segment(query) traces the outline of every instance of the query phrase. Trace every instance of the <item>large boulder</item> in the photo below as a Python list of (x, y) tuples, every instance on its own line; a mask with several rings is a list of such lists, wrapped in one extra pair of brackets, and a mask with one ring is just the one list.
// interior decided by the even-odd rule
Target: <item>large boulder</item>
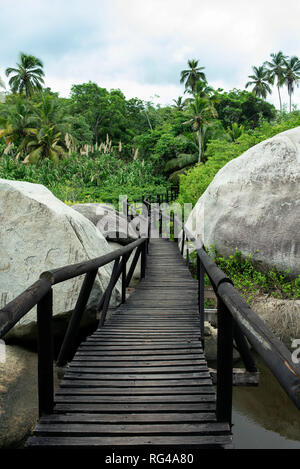
[(114, 207), (106, 204), (94, 203), (88, 203), (84, 204), (77, 204), (72, 206), (72, 208), (82, 214), (92, 222), (108, 241), (119, 243), (121, 245), (126, 245), (138, 239), (139, 235), (138, 231), (134, 228), (132, 223), (128, 223), (127, 217), (123, 214), (115, 210)]
[[(5, 345), (5, 356), (0, 352), (0, 449), (7, 448), (15, 448), (20, 447), (33, 429), (37, 422), (38, 416), (38, 387), (37, 364), (37, 354), (20, 347)], [(58, 382), (57, 375), (55, 371), (54, 376), (56, 389)], [(1, 348), (5, 344), (0, 344)], [(5, 360), (1, 359), (5, 357)]]
[[(63, 266), (102, 256), (112, 251), (109, 245), (97, 228), (88, 219), (59, 200), (44, 186), (25, 182), (13, 181), (0, 179), (0, 309), (22, 292), (38, 279), (42, 272)], [(54, 286), (54, 316), (63, 315), (74, 308), (84, 277), (79, 277)], [(107, 285), (111, 274), (112, 265), (108, 265), (100, 269), (96, 279), (89, 303), (88, 309), (93, 309)], [(21, 327), (29, 333), (30, 326), (36, 322), (35, 308), (20, 321), (11, 334), (17, 334)], [(120, 298), (119, 291), (115, 289), (112, 299), (112, 304), (117, 304)]]
[(298, 275), (300, 271), (300, 155), (300, 127), (286, 131), (251, 148), (239, 157), (231, 161), (220, 170), (208, 188), (198, 201), (187, 221), (186, 227), (197, 237), (201, 237), (206, 246), (213, 245), (222, 255), (227, 256), (234, 253), (237, 247), (245, 256), (251, 254), (254, 260), (259, 263), (263, 269), (276, 268), (281, 271), (290, 270), (292, 276)]

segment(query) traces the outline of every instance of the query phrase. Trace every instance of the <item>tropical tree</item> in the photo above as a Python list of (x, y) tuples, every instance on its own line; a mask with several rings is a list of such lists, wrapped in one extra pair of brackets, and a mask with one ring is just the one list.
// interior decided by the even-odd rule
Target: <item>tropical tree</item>
[(206, 82), (206, 78), (205, 74), (202, 70), (206, 69), (204, 68), (206, 67), (199, 67), (198, 65), (199, 61), (194, 59), (190, 60), (188, 60), (188, 64), (189, 68), (182, 71), (181, 74), (180, 82), (181, 84), (185, 83), (185, 92), (191, 92), (193, 95), (195, 91), (195, 86), (198, 81), (201, 80), (205, 82)]
[(295, 86), (299, 86), (300, 74), (300, 60), (295, 55), (287, 60), (284, 60), (284, 67), (283, 76), (280, 82), (281, 85), (286, 84), (288, 89), (289, 99), (289, 109), (291, 113), (292, 107), (292, 95), (294, 91)]
[(13, 74), (9, 80), (9, 84), (11, 88), (13, 93), (21, 93), (25, 92), (26, 98), (30, 98), (36, 90), (42, 90), (42, 85), (44, 81), (42, 77), (44, 76), (43, 68), (43, 64), (41, 60), (32, 55), (28, 55), (21, 52), (20, 55), (20, 63), (17, 63), (17, 68), (7, 68), (5, 73), (7, 77)]
[(184, 101), (182, 96), (179, 96), (177, 100), (175, 99), (173, 99), (173, 101), (175, 104), (173, 105), (175, 109), (176, 108), (179, 111), (185, 110), (184, 109), (186, 105), (186, 101), (185, 99)]
[(39, 159), (43, 159), (48, 158), (52, 160), (57, 165), (59, 158), (66, 156), (66, 148), (62, 145), (61, 140), (61, 133), (56, 131), (55, 127), (50, 125), (44, 125), (39, 129), (33, 129), (31, 130), (29, 138), (26, 139), (26, 144), (25, 144), (27, 152), (29, 152), (24, 160), (24, 164), (32, 163), (36, 163)]
[(268, 92), (270, 95), (272, 91), (269, 85), (270, 82), (268, 70), (263, 65), (258, 67), (254, 66), (252, 68), (254, 73), (255, 74), (247, 76), (252, 80), (248, 82), (247, 81), (246, 88), (250, 86), (254, 85), (254, 87), (251, 91), (258, 97), (262, 97), (260, 98), (266, 99)]
[(198, 162), (202, 161), (201, 160), (202, 152), (202, 138), (204, 126), (210, 124), (211, 120), (217, 117), (217, 113), (213, 105), (209, 99), (201, 97), (196, 94), (194, 101), (190, 103), (190, 106), (186, 116), (190, 118), (184, 123), (192, 126), (193, 131), (197, 133), (198, 141)]
[(16, 144), (19, 148), (19, 153), (23, 151), (25, 147), (26, 139), (33, 131), (35, 131), (36, 120), (33, 114), (32, 106), (20, 98), (19, 97), (15, 104), (7, 106), (6, 112), (1, 113), (0, 120), (0, 138), (3, 137), (7, 145)]
[(273, 85), (276, 79), (276, 84), (278, 92), (280, 107), (280, 111), (282, 111), (282, 102), (280, 92), (280, 87), (282, 86), (282, 82), (284, 77), (284, 66), (286, 57), (281, 50), (277, 53), (271, 53), (270, 55), (272, 59), (271, 61), (266, 61), (264, 64), (267, 69), (270, 81)]
[(227, 129), (227, 132), (232, 141), (235, 142), (244, 132), (244, 126), (242, 125), (239, 126), (238, 124), (234, 122), (231, 127)]

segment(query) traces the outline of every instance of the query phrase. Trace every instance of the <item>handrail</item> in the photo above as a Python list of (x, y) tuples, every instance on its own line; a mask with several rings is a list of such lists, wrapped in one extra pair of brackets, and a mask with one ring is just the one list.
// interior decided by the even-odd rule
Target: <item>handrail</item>
[[(174, 240), (178, 241), (179, 236), (174, 227), (181, 227), (182, 232), (181, 253), (184, 254), (184, 244), (190, 242), (194, 244), (197, 254), (198, 304), (200, 319), (200, 336), (204, 347), (204, 275), (207, 274), (216, 294), (218, 301), (217, 311), (218, 315), (217, 400), (217, 420), (231, 424), (232, 408), (232, 356), (234, 339), (248, 371), (255, 371), (255, 365), (249, 351), (245, 337), (264, 361), (298, 409), (300, 409), (300, 366), (293, 362), (289, 351), (250, 307), (234, 287), (231, 280), (211, 259), (200, 240), (196, 239), (173, 212), (173, 230)], [(170, 216), (165, 215), (160, 205), (164, 198), (164, 194), (157, 194), (158, 209), (144, 196), (142, 201), (148, 209), (148, 237), (141, 238), (122, 248), (98, 258), (41, 273), (40, 279), (20, 295), (0, 310), (0, 339), (37, 304), (39, 355), (39, 407), (40, 415), (50, 413), (53, 408), (53, 360), (51, 323), (52, 315), (52, 287), (56, 284), (85, 274), (85, 278), (75, 307), (69, 323), (68, 329), (59, 356), (58, 364), (63, 364), (69, 359), (82, 315), (88, 300), (99, 268), (114, 261), (114, 266), (108, 286), (98, 305), (98, 311), (102, 309), (100, 324), (104, 323), (112, 291), (121, 275), (122, 277), (122, 302), (125, 302), (125, 292), (139, 258), (141, 256), (141, 277), (145, 277), (146, 255), (148, 247), (152, 210), (158, 213), (159, 232), (161, 236), (163, 217), (170, 221)], [(136, 251), (130, 269), (126, 272), (126, 264), (134, 248)], [(165, 201), (173, 200), (178, 193), (166, 191)], [(127, 200), (125, 204), (127, 210), (129, 205)], [(187, 261), (189, 257), (189, 250), (187, 250)]]
[[(37, 305), (38, 357), (38, 382), (39, 416), (52, 412), (54, 404), (53, 365), (53, 339), (52, 328), (53, 306), (53, 292), (52, 287), (57, 284), (85, 274), (85, 278), (82, 285), (76, 305), (73, 311), (57, 361), (58, 366), (62, 366), (72, 357), (81, 319), (88, 301), (97, 275), (98, 269), (114, 261), (115, 263), (109, 283), (98, 305), (98, 310), (101, 314), (99, 324), (100, 328), (104, 323), (112, 292), (120, 276), (122, 275), (122, 304), (126, 299), (126, 289), (132, 276), (139, 257), (141, 257), (141, 278), (145, 275), (147, 244), (148, 238), (140, 238), (126, 246), (97, 258), (41, 273), (40, 279), (0, 310), (0, 338), (9, 332), (33, 307)], [(127, 275), (126, 265), (130, 255), (136, 248), (137, 250)]]
[[(241, 332), (248, 340), (255, 351), (259, 354), (295, 405), (300, 411), (300, 366), (292, 361), (291, 353), (251, 308), (240, 294), (234, 287), (231, 280), (212, 260), (205, 250), (203, 244), (198, 241), (174, 213), (174, 219), (181, 228), (183, 235), (183, 242), (181, 248), (183, 254), (184, 236), (187, 242), (192, 241), (197, 251), (197, 261), (208, 276), (218, 299), (218, 332), (217, 397), (217, 417), (219, 421), (226, 421), (231, 423), (232, 405), (232, 360), (233, 338), (238, 342), (237, 337), (233, 336), (234, 325), (237, 325)], [(246, 348), (240, 351), (245, 364), (253, 368), (253, 363)], [(169, 218), (163, 212), (161, 216)], [(204, 280), (202, 277), (202, 291)], [(199, 267), (198, 270), (198, 282), (199, 280)], [(202, 310), (204, 314), (204, 304)]]
[(40, 278), (45, 278), (53, 285), (60, 283), (73, 278), (100, 268), (110, 263), (120, 257), (129, 253), (134, 249), (144, 243), (146, 238), (141, 238), (124, 247), (109, 253), (100, 257), (79, 263), (67, 266), (44, 272), (41, 274)]

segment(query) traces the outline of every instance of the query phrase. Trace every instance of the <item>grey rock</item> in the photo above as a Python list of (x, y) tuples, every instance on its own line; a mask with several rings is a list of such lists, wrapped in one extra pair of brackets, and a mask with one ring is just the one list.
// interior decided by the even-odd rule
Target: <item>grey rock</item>
[(281, 271), (290, 270), (290, 276), (297, 276), (300, 271), (300, 193), (299, 189), (300, 179), (300, 126), (293, 129), (286, 131), (251, 148), (239, 157), (231, 161), (220, 170), (208, 188), (198, 201), (187, 221), (186, 226), (196, 237), (200, 237), (206, 246), (213, 245), (223, 256), (228, 256), (234, 253), (236, 249), (240, 250), (244, 256), (251, 254), (253, 259), (264, 269), (276, 268)]
[[(48, 189), (41, 185), (0, 179), (0, 309), (25, 290), (38, 279), (42, 272), (63, 266), (102, 256), (112, 251), (102, 235), (91, 222), (79, 213), (58, 200)], [(54, 286), (54, 304), (53, 311), (54, 317), (65, 314), (74, 308), (84, 278), (79, 277)], [(100, 269), (95, 282), (88, 306), (89, 311), (93, 309), (104, 291), (110, 279), (112, 266), (110, 264)], [(21, 328), (29, 329), (36, 324), (36, 308), (33, 308), (15, 327), (9, 335), (18, 334)], [(116, 288), (112, 297), (112, 304), (118, 305), (120, 299), (120, 291)]]
[(114, 207), (106, 204), (94, 203), (88, 203), (86, 204), (79, 204), (72, 206), (72, 208), (83, 215), (91, 221), (108, 241), (116, 242), (122, 245), (126, 245), (138, 239), (139, 235), (138, 230), (134, 228), (133, 223), (129, 223), (125, 215), (115, 210)]

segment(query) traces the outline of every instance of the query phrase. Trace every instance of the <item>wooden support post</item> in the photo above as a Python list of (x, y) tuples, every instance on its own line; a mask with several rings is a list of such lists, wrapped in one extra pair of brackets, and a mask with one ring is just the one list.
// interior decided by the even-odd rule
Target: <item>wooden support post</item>
[(187, 237), (186, 242), (186, 262), (188, 269), (189, 267), (189, 241)]
[(81, 320), (86, 306), (91, 293), (98, 270), (98, 268), (86, 274), (85, 278), (83, 282), (79, 296), (76, 305), (74, 309), (70, 320), (68, 326), (64, 339), (63, 343), (60, 350), (57, 361), (57, 366), (64, 366), (72, 357), (74, 350), (76, 339), (78, 335)]
[(103, 309), (101, 313), (99, 323), (99, 327), (102, 327), (105, 321), (108, 308), (112, 292), (113, 289), (116, 282), (116, 278), (117, 276), (120, 258), (119, 258), (115, 260), (113, 268), (112, 273), (107, 289), (105, 293), (105, 297), (104, 302)]
[(125, 254), (122, 259), (122, 304), (125, 303), (126, 299), (126, 273), (128, 256)]
[(239, 327), (234, 320), (233, 331), (233, 335), (236, 345), (244, 364), (247, 371), (250, 372), (257, 372), (257, 370), (254, 359), (253, 358), (249, 349), (247, 341), (245, 337), (242, 333)]
[(232, 423), (232, 380), (233, 358), (233, 320), (230, 312), (220, 298), (218, 296), (218, 326), (217, 349), (217, 392), (216, 413), (218, 422), (225, 422), (231, 425)]
[(200, 334), (202, 343), (202, 347), (204, 351), (205, 343), (204, 329), (205, 315), (205, 310), (204, 303), (205, 299), (204, 292), (204, 268), (202, 264), (198, 255), (197, 256), (197, 268), (198, 290), (198, 305), (200, 321)]
[(182, 257), (184, 255), (184, 251), (185, 237), (185, 232), (183, 228), (182, 233), (182, 240), (181, 249), (181, 253)]
[(135, 254), (132, 261), (129, 271), (127, 275), (126, 282), (126, 286), (128, 287), (132, 278), (136, 266), (141, 252), (141, 246), (139, 246), (136, 250)]
[(37, 306), (37, 319), (38, 341), (38, 388), (39, 410), (39, 416), (50, 414), (53, 412), (54, 402), (54, 391), (53, 368), (53, 343), (52, 324), (53, 302), (53, 293), (51, 288), (50, 290), (40, 301)]
[(141, 279), (145, 278), (146, 266), (147, 251), (146, 239), (143, 245), (142, 243), (141, 258)]

